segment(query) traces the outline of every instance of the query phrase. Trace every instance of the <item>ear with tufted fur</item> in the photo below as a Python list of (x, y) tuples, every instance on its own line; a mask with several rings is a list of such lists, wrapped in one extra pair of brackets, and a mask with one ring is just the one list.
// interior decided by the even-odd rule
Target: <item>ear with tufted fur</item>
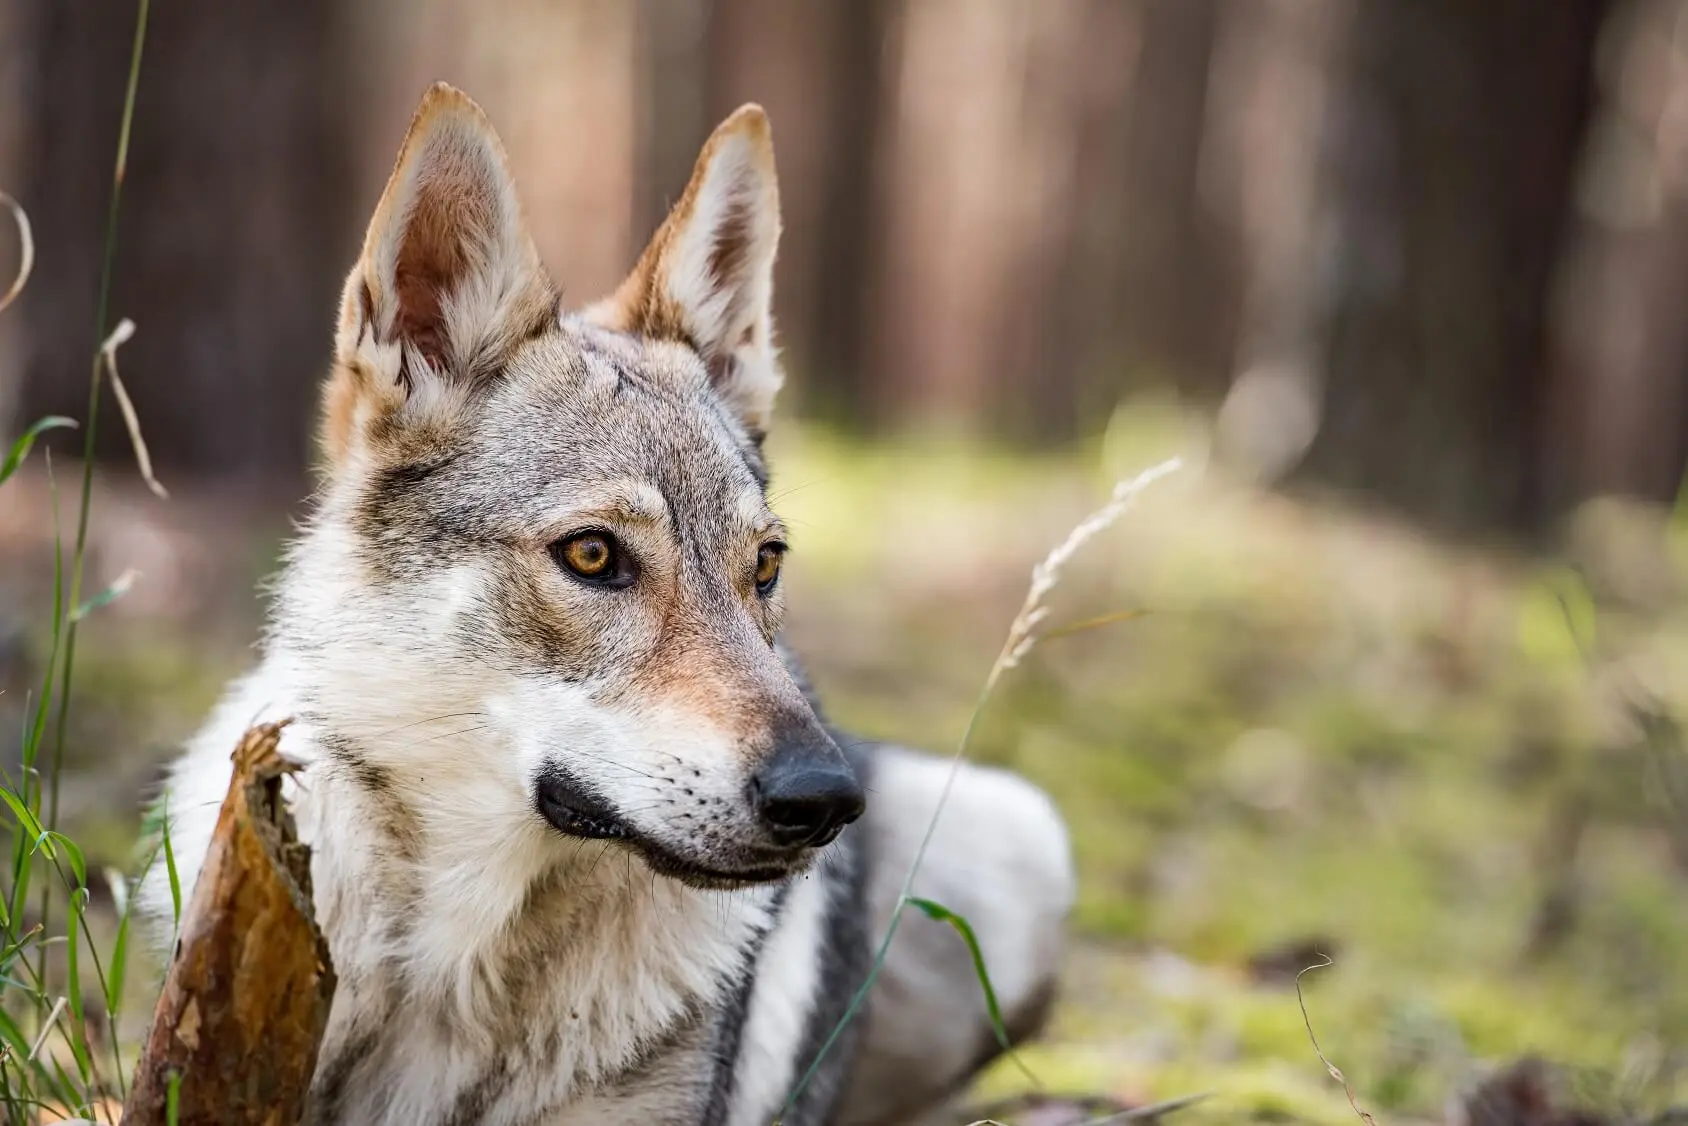
[(420, 409), (454, 400), (495, 372), (508, 349), (556, 317), (556, 300), (524, 222), (502, 144), (481, 109), (461, 91), (438, 82), (423, 97), (367, 233), (363, 250), (345, 285), (336, 344), (337, 369), (328, 398), (327, 438), (331, 455), (340, 452), (362, 405), (384, 414), (409, 404)]
[(773, 347), (771, 310), (773, 271), (780, 231), (779, 196), (769, 122), (760, 106), (746, 104), (724, 121), (706, 142), (686, 190), (614, 296), (588, 311), (588, 315), (619, 330), (690, 344), (706, 361), (713, 385), (754, 435), (764, 434), (782, 378)]

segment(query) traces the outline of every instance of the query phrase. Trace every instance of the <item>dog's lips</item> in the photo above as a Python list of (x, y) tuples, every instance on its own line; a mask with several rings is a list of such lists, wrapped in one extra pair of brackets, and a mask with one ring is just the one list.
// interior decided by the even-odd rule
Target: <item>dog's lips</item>
[(635, 845), (651, 868), (659, 874), (692, 886), (708, 890), (728, 890), (778, 881), (793, 875), (793, 867), (789, 865), (757, 865), (731, 869), (719, 869), (686, 860), (666, 851), (654, 848), (646, 841), (636, 841)]
[(588, 840), (626, 840), (631, 834), (627, 826), (589, 801), (581, 800), (564, 788), (556, 786), (540, 786), (537, 795), (537, 804), (541, 813), (552, 826), (565, 835)]

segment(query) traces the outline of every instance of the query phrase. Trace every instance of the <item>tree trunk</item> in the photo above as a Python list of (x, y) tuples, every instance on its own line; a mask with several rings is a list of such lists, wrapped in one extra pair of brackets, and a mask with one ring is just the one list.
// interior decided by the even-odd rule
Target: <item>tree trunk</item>
[(887, 56), (892, 0), (844, 0), (830, 5), (832, 46), (821, 53), (826, 84), (824, 121), (818, 122), (820, 166), (813, 202), (811, 266), (805, 273), (801, 298), (807, 307), (799, 361), (813, 388), (804, 396), (822, 415), (856, 424), (865, 423), (873, 375), (867, 362), (868, 288), (879, 242), (877, 235), (883, 200), (879, 180), (879, 160), (888, 108), (883, 90), (892, 62)]
[(1583, 185), (1559, 291), (1555, 324), (1555, 387), (1543, 442), (1558, 454), (1551, 462), (1550, 495), (1563, 506), (1602, 493), (1620, 493), (1668, 503), (1677, 498), (1688, 457), (1688, 317), (1683, 317), (1682, 296), (1688, 289), (1688, 171), (1680, 155), (1688, 149), (1688, 121), (1678, 108), (1688, 99), (1688, 78), (1679, 67), (1658, 65), (1688, 10), (1683, 0), (1626, 3), (1613, 18), (1600, 73), (1601, 98), (1582, 160)]
[(1215, 0), (1150, 0), (1144, 5), (1141, 46), (1126, 119), (1128, 183), (1123, 205), (1121, 273), (1113, 293), (1116, 312), (1108, 348), (1120, 380), (1134, 373), (1215, 399), (1230, 373), (1236, 298), (1230, 250), (1212, 219), (1200, 178), (1208, 133), (1210, 73), (1220, 7)]
[[(345, 103), (337, 81), (333, 0), (305, 0), (253, 9), (209, 0), (177, 0), (152, 6), (123, 194), (110, 322), (129, 316), (139, 329), (122, 353), (122, 372), (161, 475), (189, 471), (228, 476), (300, 474), (308, 453), (316, 383), (326, 360), (338, 283), (355, 246), (346, 221)], [(29, 13), (29, 110), (18, 147), (19, 193), (36, 224), (39, 269), (23, 300), (11, 311), (25, 332), (20, 412), (25, 418), (55, 412), (83, 419), (91, 360), (98, 343), (95, 314), (118, 129), (127, 77), (136, 6), (11, 0)], [(128, 462), (131, 456), (122, 425), (102, 425), (101, 455)]]
[(1322, 422), (1306, 467), (1317, 478), (1370, 494), (1448, 530), (1534, 529), (1544, 516), (1539, 439), (1545, 399), (1550, 285), (1564, 231), (1578, 150), (1590, 109), (1594, 44), (1606, 7), (1604, 0), (1495, 0), (1379, 0), (1356, 9), (1340, 118), (1325, 156), (1338, 259), (1330, 277)]
[(638, 76), (637, 140), (635, 162), (634, 254), (662, 221), (684, 188), (702, 144), (714, 125), (706, 95), (716, 3), (711, 0), (639, 0), (636, 9), (636, 42), (634, 68)]

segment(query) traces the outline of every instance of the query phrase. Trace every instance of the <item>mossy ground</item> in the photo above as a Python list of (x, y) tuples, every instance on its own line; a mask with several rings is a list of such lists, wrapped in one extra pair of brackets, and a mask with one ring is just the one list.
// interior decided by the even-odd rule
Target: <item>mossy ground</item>
[[(1437, 1120), (1445, 1102), (1491, 1063), (1534, 1052), (1570, 1068), (1590, 1102), (1654, 1107), (1688, 1097), (1688, 876), (1670, 847), (1688, 812), (1660, 800), (1659, 770), (1688, 771), (1680, 746), (1644, 747), (1622, 702), (1634, 685), (1667, 689), (1688, 648), (1670, 571), (1668, 527), (1645, 513), (1592, 522), (1597, 547), (1628, 546), (1621, 565), (1606, 551), (1572, 583), (1565, 569), (1508, 552), (1439, 545), (1383, 518), (1227, 486), (1197, 470), (1168, 482), (1081, 557), (1056, 597), (1056, 625), (1128, 609), (1139, 617), (1047, 643), (1001, 685), (973, 737), (974, 758), (1014, 766), (1050, 789), (1070, 818), (1081, 876), (1077, 947), (1054, 1035), (1024, 1057), (1046, 1085), (1149, 1099), (1212, 1091), (1187, 1120), (1355, 1122), (1354, 1112), (1315, 1054), (1292, 983), (1327, 950), (1335, 964), (1304, 978), (1307, 1008), (1321, 1045), (1379, 1121)], [(1157, 443), (1140, 438), (1066, 461), (1019, 461), (933, 448), (866, 451), (811, 434), (777, 452), (784, 511), (795, 521), (794, 636), (838, 720), (872, 735), (953, 748), (1035, 562), (1120, 475), (1153, 461)], [(1575, 807), (1591, 809), (1573, 863), (1554, 855), (1555, 827)], [(1569, 921), (1543, 930), (1541, 911), (1553, 889), (1568, 889)], [(985, 1082), (994, 1093), (1025, 1085), (1017, 1069), (1001, 1066)]]

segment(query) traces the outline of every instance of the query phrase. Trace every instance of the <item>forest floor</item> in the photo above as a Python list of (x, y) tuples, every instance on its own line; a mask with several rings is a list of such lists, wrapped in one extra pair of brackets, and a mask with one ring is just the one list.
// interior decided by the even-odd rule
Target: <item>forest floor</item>
[[(1352, 1123), (1357, 1112), (1318, 1054), (1345, 1074), (1357, 1105), (1381, 1122), (1443, 1122), (1447, 1102), (1504, 1063), (1537, 1054), (1564, 1069), (1569, 1101), (1638, 1121), (1688, 1097), (1688, 812), (1668, 795), (1688, 792), (1688, 758), (1669, 720), (1688, 681), (1688, 620), (1678, 536), (1664, 515), (1604, 504), (1580, 514), (1565, 539), (1578, 571), (1496, 547), (1441, 544), (1393, 521), (1324, 501), (1253, 492), (1191, 471), (1164, 483), (1077, 558), (1054, 596), (1054, 626), (1127, 610), (1136, 617), (1041, 644), (985, 705), (969, 753), (1023, 771), (1051, 791), (1069, 818), (1082, 882), (1062, 1002), (1050, 1035), (1021, 1058), (1047, 1090), (1100, 1092), (1134, 1103), (1205, 1094), (1168, 1121)], [(1113, 484), (1154, 460), (1165, 443), (1153, 433), (1116, 435), (1105, 447), (1044, 459), (926, 443), (860, 447), (810, 429), (775, 440), (775, 505), (793, 527), (790, 631), (836, 721), (866, 735), (953, 751), (1035, 563)], [(228, 674), (250, 663), (258, 610), (250, 585), (271, 566), (286, 519), (234, 496), (153, 501), (116, 484), (97, 499), (91, 589), (134, 566), (136, 586), (84, 628), (65, 799), (91, 865), (128, 863), (144, 792), (173, 744), (192, 729)], [(42, 555), (20, 549), (22, 531), (42, 528), (43, 487), (20, 478), (0, 498), (0, 686), (26, 685), (37, 672)], [(1026, 1090), (1024, 1074), (1004, 1064), (985, 1077), (981, 1098)], [(0, 723), (13, 723), (21, 692), (0, 694)]]

